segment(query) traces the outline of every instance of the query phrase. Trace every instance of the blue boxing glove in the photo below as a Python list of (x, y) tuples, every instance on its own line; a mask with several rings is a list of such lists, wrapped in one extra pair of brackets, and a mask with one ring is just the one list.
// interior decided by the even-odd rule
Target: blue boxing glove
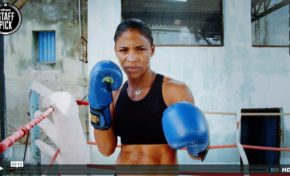
[(110, 61), (100, 61), (93, 67), (90, 73), (89, 100), (91, 116), (91, 123), (94, 128), (104, 130), (109, 129), (111, 126), (110, 103), (113, 101), (112, 95), (112, 91), (117, 90), (121, 86), (123, 79), (122, 71), (120, 69), (114, 62)]
[(176, 150), (181, 148), (186, 147), (188, 153), (192, 158), (199, 159), (203, 161), (207, 153), (209, 146), (209, 130), (207, 121), (205, 117), (201, 111), (194, 105), (188, 102), (183, 101), (172, 105), (167, 108), (163, 113), (162, 124), (165, 137), (170, 147)]

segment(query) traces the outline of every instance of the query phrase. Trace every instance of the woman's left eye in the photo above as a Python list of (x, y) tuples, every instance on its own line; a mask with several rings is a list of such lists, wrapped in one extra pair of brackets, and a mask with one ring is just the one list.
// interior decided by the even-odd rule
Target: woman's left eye
[(145, 48), (140, 48), (137, 50), (141, 51), (145, 51), (147, 49)]

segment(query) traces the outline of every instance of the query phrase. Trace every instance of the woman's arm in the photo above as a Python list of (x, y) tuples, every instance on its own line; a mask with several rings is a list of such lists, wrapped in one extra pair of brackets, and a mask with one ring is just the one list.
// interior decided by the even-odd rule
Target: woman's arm
[[(117, 137), (114, 133), (112, 125), (110, 128), (106, 130), (102, 130), (94, 129), (94, 136), (96, 143), (98, 147), (99, 152), (103, 154), (105, 156), (109, 156), (114, 153), (115, 150), (117, 145)], [(113, 93), (113, 101), (110, 105), (111, 121), (113, 122), (110, 124), (113, 124), (115, 108), (115, 104), (120, 92), (120, 89), (114, 92)]]
[[(169, 78), (165, 78), (163, 86), (163, 95), (165, 103), (168, 107), (163, 114), (163, 127), (164, 133), (170, 146), (175, 149), (186, 147), (189, 154), (193, 159), (198, 159), (203, 160), (206, 156), (209, 146), (209, 133), (208, 124), (203, 114), (197, 107), (190, 104), (190, 103), (194, 104), (194, 99), (190, 90), (187, 85), (181, 82)], [(181, 130), (186, 134), (186, 137), (181, 137), (179, 132), (177, 132)], [(190, 102), (188, 103), (184, 102), (180, 103), (179, 102), (184, 101)], [(183, 128), (177, 128), (178, 126)]]

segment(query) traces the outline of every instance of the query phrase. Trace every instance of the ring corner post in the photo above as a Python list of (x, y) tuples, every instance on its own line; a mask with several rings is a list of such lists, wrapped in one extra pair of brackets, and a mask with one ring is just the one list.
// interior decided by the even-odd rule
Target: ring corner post
[[(31, 143), (30, 147), (31, 151), (31, 163), (29, 164), (40, 165), (41, 163), (41, 154), (39, 148), (36, 146), (35, 141), (36, 140), (40, 138), (40, 128), (37, 126), (35, 126), (31, 131)], [(33, 90), (31, 90), (30, 97), (29, 96), (30, 102), (30, 115), (32, 121), (35, 118), (34, 115), (37, 110), (39, 110), (39, 94)]]

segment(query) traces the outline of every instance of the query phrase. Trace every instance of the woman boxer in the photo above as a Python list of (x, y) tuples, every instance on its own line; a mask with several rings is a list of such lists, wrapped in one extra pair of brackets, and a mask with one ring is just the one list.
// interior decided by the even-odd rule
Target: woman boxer
[[(108, 156), (112, 154), (115, 150), (117, 145), (117, 136), (121, 137), (121, 149), (116, 162), (118, 164), (177, 164), (176, 149), (192, 145), (192, 149), (187, 151), (191, 156), (198, 159), (202, 158), (206, 152), (209, 144), (207, 131), (204, 132), (202, 136), (195, 136), (189, 128), (193, 128), (187, 123), (191, 121), (197, 125), (202, 121), (208, 129), (205, 121), (200, 112), (195, 112), (194, 99), (190, 90), (186, 84), (155, 72), (150, 67), (150, 62), (155, 50), (151, 30), (144, 22), (138, 19), (129, 19), (121, 22), (116, 30), (114, 38), (115, 44), (114, 49), (120, 65), (123, 70), (126, 74), (128, 79), (121, 88), (113, 92), (112, 99), (111, 94), (112, 89), (116, 89), (116, 84), (122, 82), (122, 74), (118, 67), (111, 62), (101, 63), (93, 68), (91, 74), (90, 92), (89, 99), (91, 107), (92, 119), (91, 117), (92, 124), (95, 128), (94, 133), (95, 139), (99, 150), (103, 155)], [(179, 136), (179, 132), (184, 130), (188, 133), (186, 137)], [(195, 116), (196, 122), (183, 116)], [(104, 77), (109, 76), (111, 80), (104, 83)], [(199, 127), (195, 127), (194, 131), (200, 131)], [(178, 103), (184, 101), (188, 102), (183, 104)], [(186, 119), (176, 121), (173, 119)]]

